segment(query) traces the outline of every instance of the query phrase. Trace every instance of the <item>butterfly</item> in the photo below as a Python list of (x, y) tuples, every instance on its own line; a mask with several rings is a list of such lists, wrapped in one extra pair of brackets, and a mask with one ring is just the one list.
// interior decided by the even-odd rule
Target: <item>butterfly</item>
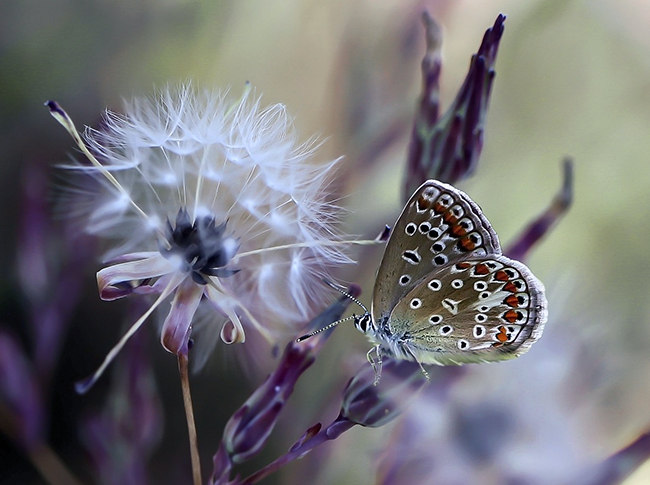
[[(417, 362), (428, 379), (428, 374), (422, 364), (456, 365), (507, 360), (523, 354), (541, 336), (547, 317), (547, 303), (543, 285), (524, 264), (503, 255), (497, 234), (479, 207), (468, 195), (452, 186), (435, 180), (428, 180), (417, 189), (404, 208), (390, 235), (376, 278), (370, 312), (356, 299), (348, 295), (366, 311), (363, 315), (353, 317), (356, 328), (366, 335), (374, 345), (366, 356), (375, 370), (375, 384), (379, 381), (383, 356)], [(299, 341), (339, 323), (335, 322), (325, 328), (300, 338)]]
[(370, 339), (374, 346), (367, 355), (379, 378), (382, 356), (418, 362), (427, 376), (422, 364), (454, 365), (507, 360), (523, 354), (541, 336), (547, 317), (547, 303), (543, 285), (524, 264), (504, 256), (496, 233), (478, 205), (466, 194), (452, 186), (435, 180), (428, 180), (416, 190), (399, 217), (390, 236), (376, 277), (371, 309), (355, 319), (355, 326)]

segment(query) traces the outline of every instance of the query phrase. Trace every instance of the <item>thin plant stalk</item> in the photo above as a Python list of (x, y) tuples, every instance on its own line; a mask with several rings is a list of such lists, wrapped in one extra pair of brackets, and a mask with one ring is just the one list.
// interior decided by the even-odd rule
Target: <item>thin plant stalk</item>
[(81, 485), (81, 482), (75, 478), (57, 454), (45, 443), (40, 443), (34, 449), (29, 452), (29, 458), (32, 463), (46, 482), (52, 485)]
[[(81, 483), (68, 469), (65, 464), (55, 452), (45, 443), (40, 440), (31, 444), (25, 448), (27, 456), (32, 464), (37, 470), (43, 479), (50, 485), (81, 485)], [(17, 430), (12, 413), (0, 402), (0, 432), (13, 439), (17, 439)]]
[(193, 475), (193, 485), (202, 485), (202, 480), (196, 428), (189, 382), (188, 363), (188, 356), (182, 353), (178, 353), (178, 363), (182, 389), (183, 399), (187, 422)]

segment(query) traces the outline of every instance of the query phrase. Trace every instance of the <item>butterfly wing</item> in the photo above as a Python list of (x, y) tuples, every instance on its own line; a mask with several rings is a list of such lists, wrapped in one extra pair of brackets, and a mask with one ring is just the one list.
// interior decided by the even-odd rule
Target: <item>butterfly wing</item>
[(389, 322), (394, 354), (413, 358), (419, 362), (444, 365), (505, 360), (522, 354), (540, 337), (547, 317), (546, 300), (543, 286), (525, 265), (501, 255), (467, 259), (434, 272), (418, 283), (395, 307), (390, 316)]
[(430, 179), (419, 187), (408, 202), (398, 219), (389, 238), (378, 272), (373, 295), (372, 313), (375, 321), (385, 320), (406, 294), (413, 290), (422, 278), (439, 269), (467, 258), (501, 254), (498, 237), (479, 207), (463, 192), (450, 185)]

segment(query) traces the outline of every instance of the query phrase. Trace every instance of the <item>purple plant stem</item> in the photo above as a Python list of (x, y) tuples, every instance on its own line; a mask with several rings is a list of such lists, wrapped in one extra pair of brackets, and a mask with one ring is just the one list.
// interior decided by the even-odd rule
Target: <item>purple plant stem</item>
[[(123, 485), (147, 484), (147, 460), (159, 441), (162, 429), (162, 408), (156, 389), (146, 343), (146, 333), (137, 333), (125, 347), (123, 358), (118, 362), (112, 374), (110, 400), (101, 414), (92, 416), (83, 423), (83, 437), (86, 448), (91, 456), (102, 483), (113, 483)], [(146, 302), (139, 302), (133, 305), (131, 314), (139, 313)], [(124, 403), (130, 404), (125, 408)]]
[[(382, 377), (378, 385), (374, 385), (375, 377), (374, 370), (367, 364), (349, 381), (345, 389), (340, 414), (325, 430), (319, 422), (307, 430), (303, 436), (292, 446), (288, 452), (257, 472), (244, 479), (241, 483), (250, 484), (257, 482), (294, 460), (300, 458), (319, 445), (335, 439), (356, 425), (367, 427), (380, 427), (395, 419), (419, 392), (424, 388), (426, 380), (419, 366), (415, 363), (391, 359), (386, 359), (383, 366)], [(433, 374), (436, 384), (442, 385), (438, 391), (442, 392), (463, 373), (463, 369), (441, 369)]]
[(71, 232), (55, 233), (48, 225), (47, 179), (45, 170), (33, 164), (25, 168), (23, 196), (23, 210), (17, 259), (21, 287), (29, 304), (34, 343), (34, 366), (46, 388), (58, 359), (68, 322), (80, 296), (84, 267), (90, 257), (93, 245), (88, 237), (72, 237)]
[(328, 441), (334, 440), (357, 424), (340, 415), (327, 428), (321, 429), (320, 423), (313, 426), (305, 433), (302, 438), (291, 447), (290, 451), (255, 473), (240, 482), (243, 484), (254, 484), (271, 474), (290, 462), (303, 456), (314, 448)]
[(509, 245), (504, 254), (515, 260), (524, 261), (533, 247), (542, 239), (570, 208), (573, 198), (573, 164), (571, 159), (566, 158), (563, 163), (563, 183), (561, 188), (551, 203), (549, 207), (524, 229), (522, 233)]
[(28, 452), (34, 451), (42, 442), (44, 438), (44, 412), (40, 388), (32, 368), (23, 351), (13, 336), (4, 331), (0, 331), (0, 408), (0, 429), (4, 429), (14, 439)]
[[(386, 444), (379, 456), (376, 474), (375, 483), (383, 485), (398, 485), (412, 481), (414, 477), (418, 477), (422, 480), (415, 483), (424, 483), (425, 477), (418, 474), (419, 470), (424, 468), (421, 462), (421, 455), (415, 454), (404, 456), (404, 446), (399, 444), (400, 442), (409, 443), (418, 432), (418, 427), (423, 426), (421, 422), (407, 415), (394, 429), (393, 436)], [(419, 399), (429, 402), (448, 403), (451, 390), (460, 380), (471, 371), (469, 366), (453, 366), (441, 367), (435, 366), (430, 368), (431, 382), (420, 394)], [(435, 456), (435, 450), (427, 449), (422, 452), (430, 456)]]
[(650, 459), (650, 432), (646, 432), (638, 437), (637, 439), (626, 447), (620, 450), (590, 470), (581, 473), (579, 478), (570, 482), (576, 485), (615, 485), (621, 483), (640, 466)]
[[(213, 460), (214, 470), (210, 483), (215, 484), (230, 483), (229, 478), (233, 465), (247, 460), (259, 453), (266, 443), (286, 402), (293, 392), (295, 384), (305, 370), (311, 366), (332, 330), (327, 330), (299, 343), (293, 341), (287, 344), (277, 367), (247, 400), (242, 407), (237, 410), (226, 425), (222, 442)], [(329, 323), (339, 319), (351, 301), (348, 297), (344, 296), (311, 321), (307, 329), (309, 331), (325, 327)], [(356, 297), (360, 295), (360, 287), (353, 285), (347, 289), (351, 296)]]
[(426, 11), (423, 16), (426, 32), (427, 51), (422, 62), (422, 92), (413, 126), (407, 159), (403, 197), (405, 202), (420, 184), (430, 178), (450, 183), (454, 183), (470, 175), (474, 170), (483, 146), (484, 124), (495, 74), (493, 67), (495, 62), (499, 44), (504, 28), (505, 15), (499, 14), (492, 28), (486, 31), (478, 52), (472, 56), (468, 73), (453, 103), (443, 117), (439, 118), (440, 97), (439, 80), (441, 68), (441, 60), (440, 49), (442, 40), (440, 29)]

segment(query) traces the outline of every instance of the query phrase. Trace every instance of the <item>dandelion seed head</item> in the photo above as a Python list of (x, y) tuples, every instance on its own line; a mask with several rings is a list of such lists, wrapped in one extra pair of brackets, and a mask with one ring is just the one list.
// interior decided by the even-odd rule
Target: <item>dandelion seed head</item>
[[(110, 293), (111, 298), (125, 296), (127, 287), (142, 293), (168, 291), (175, 299), (163, 325), (163, 345), (173, 352), (187, 345), (197, 298), (217, 309), (217, 326), (229, 321), (228, 340), (244, 340), (242, 322), (253, 325), (267, 337), (283, 336), (315, 314), (321, 305), (320, 280), (332, 266), (349, 262), (336, 227), (340, 212), (328, 190), (337, 161), (317, 162), (315, 139), (301, 144), (285, 107), (279, 104), (264, 108), (248, 91), (238, 100), (221, 92), (202, 92), (191, 86), (161, 90), (155, 98), (131, 100), (122, 114), (106, 111), (101, 129), (86, 129), (83, 138), (93, 163), (80, 163), (66, 167), (98, 180), (91, 191), (75, 190), (84, 200), (75, 209), (75, 216), (83, 218), (85, 231), (111, 241), (105, 259), (122, 261), (121, 265), (109, 266), (98, 274), (101, 294)], [(201, 291), (186, 282), (189, 278)]]

